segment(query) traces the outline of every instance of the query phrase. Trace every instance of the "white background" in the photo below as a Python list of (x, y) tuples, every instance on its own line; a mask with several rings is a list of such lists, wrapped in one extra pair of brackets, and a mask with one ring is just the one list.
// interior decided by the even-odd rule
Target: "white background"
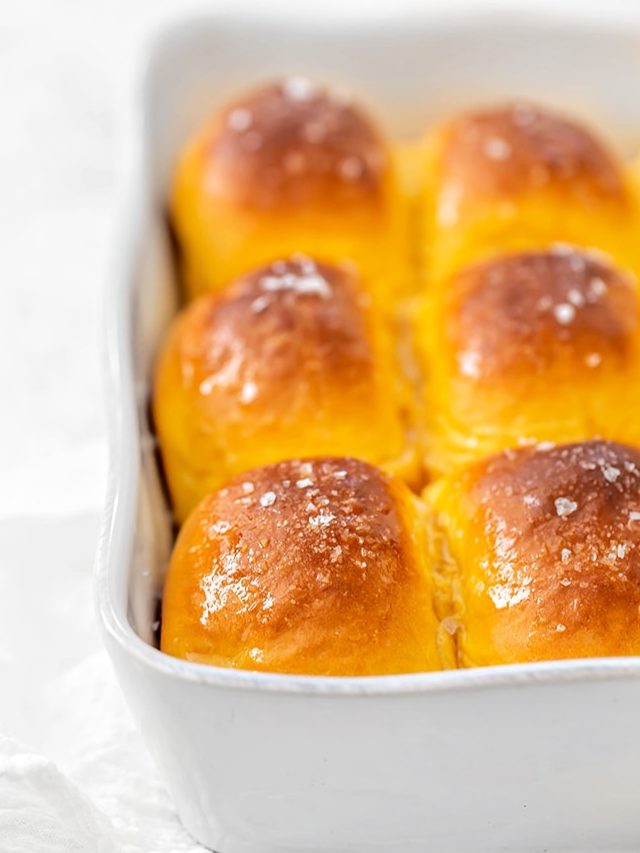
[[(120, 120), (130, 88), (132, 63), (153, 20), (174, 4), (150, 0), (40, 0), (3, 1), (0, 11), (0, 734), (9, 734), (54, 759), (113, 821), (115, 837), (129, 853), (196, 850), (174, 818), (172, 808), (123, 706), (95, 627), (91, 591), (91, 572), (106, 473), (106, 443), (101, 382), (102, 302), (110, 285), (108, 271), (115, 215)], [(322, 14), (383, 14), (381, 4), (322, 1)], [(594, 9), (598, 4), (564, 2), (550, 5)], [(429, 3), (394, 3), (395, 9)], [(618, 4), (627, 9), (640, 5), (629, 0)], [(524, 9), (527, 3), (501, 4)]]

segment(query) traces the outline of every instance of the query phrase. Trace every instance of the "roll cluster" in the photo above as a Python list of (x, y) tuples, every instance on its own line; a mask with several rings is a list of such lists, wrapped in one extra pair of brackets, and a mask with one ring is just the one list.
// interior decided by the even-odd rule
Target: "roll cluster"
[(172, 323), (156, 360), (152, 408), (170, 500), (179, 530), (163, 591), (161, 649), (188, 660), (228, 667), (312, 675), (375, 675), (566, 658), (640, 654), (640, 368), (637, 273), (640, 268), (638, 193), (630, 170), (593, 132), (570, 118), (526, 102), (460, 114), (411, 144), (392, 143), (363, 108), (346, 95), (303, 78), (288, 78), (255, 90), (220, 109), (183, 150), (176, 166), (170, 205), (185, 305)]

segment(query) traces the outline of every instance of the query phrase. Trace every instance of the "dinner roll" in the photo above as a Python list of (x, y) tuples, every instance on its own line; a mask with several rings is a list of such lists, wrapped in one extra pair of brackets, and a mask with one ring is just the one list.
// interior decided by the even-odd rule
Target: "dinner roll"
[(432, 583), (426, 562), (423, 526), (416, 499), (403, 483), (354, 458), (319, 458), (302, 461), (287, 461), (246, 472), (203, 500), (181, 529), (169, 567), (163, 597), (161, 647), (165, 652), (188, 660), (234, 668), (315, 675), (373, 675), (438, 670), (450, 657), (449, 634), (439, 635), (434, 608)]
[(547, 440), (570, 442), (598, 436), (640, 444), (640, 364), (637, 293), (633, 278), (594, 255), (558, 246), (552, 251), (515, 254), (472, 265), (451, 276), (438, 291), (428, 295), (416, 319), (416, 333), (423, 370), (428, 374), (423, 398), (427, 467), (436, 475), (509, 446)]
[(437, 279), (472, 262), (500, 253), (547, 247), (551, 242), (562, 241), (588, 248), (597, 248), (611, 255), (619, 264), (637, 269), (637, 207), (629, 175), (612, 151), (589, 129), (561, 114), (532, 105), (519, 103), (464, 113), (438, 128), (425, 143), (423, 247), (425, 251), (427, 271)]
[(617, 443), (595, 440), (582, 443), (507, 451), (433, 484), (427, 494), (434, 520), (431, 557), (450, 586), (452, 603), (449, 624), (457, 627), (458, 659), (462, 667), (556, 659), (640, 654), (640, 450)]
[(368, 115), (341, 92), (326, 89), (305, 78), (293, 77), (259, 88), (235, 100), (216, 114), (183, 150), (175, 175), (171, 205), (171, 214), (183, 264), (184, 279), (190, 296), (220, 289), (226, 282), (258, 265), (300, 251), (330, 262), (353, 261), (371, 286), (381, 288), (387, 298), (407, 277), (405, 214), (391, 148)]
[(353, 270), (320, 264), (301, 256), (252, 271), (217, 294), (206, 294), (182, 311), (172, 325), (157, 362), (152, 409), (177, 520), (182, 521), (200, 499), (241, 470), (289, 458), (325, 454), (352, 455), (383, 464), (410, 479), (416, 475), (416, 455), (409, 432), (410, 398), (395, 362), (395, 353), (389, 330)]

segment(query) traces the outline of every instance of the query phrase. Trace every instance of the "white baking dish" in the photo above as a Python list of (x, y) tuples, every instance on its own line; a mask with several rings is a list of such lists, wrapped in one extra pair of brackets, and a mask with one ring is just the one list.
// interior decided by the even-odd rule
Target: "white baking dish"
[(378, 678), (312, 678), (250, 673), (192, 664), (163, 655), (152, 645), (159, 589), (171, 542), (170, 522), (161, 491), (147, 418), (150, 366), (161, 335), (176, 306), (164, 212), (167, 184), (176, 150), (208, 111), (240, 86), (277, 73), (302, 72), (347, 84), (366, 98), (388, 128), (399, 135), (417, 134), (438, 115), (466, 104), (513, 95), (536, 97), (590, 116), (628, 151), (640, 133), (640, 30), (627, 24), (560, 16), (446, 15), (440, 13), (369, 22), (271, 22), (224, 15), (190, 19), (165, 30), (153, 41), (137, 102), (127, 208), (109, 302), (109, 405), (112, 443), (110, 489), (98, 561), (98, 607), (106, 641), (125, 692), (149, 746), (163, 770), (184, 823), (197, 839), (221, 853), (300, 853), (323, 851), (406, 853), (418, 851), (638, 851), (640, 844), (640, 659), (591, 660)]

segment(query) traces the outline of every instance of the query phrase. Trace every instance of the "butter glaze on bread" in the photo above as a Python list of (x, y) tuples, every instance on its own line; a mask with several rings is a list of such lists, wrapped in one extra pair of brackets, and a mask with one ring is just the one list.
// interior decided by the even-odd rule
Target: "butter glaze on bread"
[(552, 111), (529, 104), (512, 104), (463, 114), (446, 123), (428, 138), (425, 150), (425, 219), (423, 238), (432, 275), (439, 277), (470, 263), (500, 253), (547, 247), (551, 242), (562, 241), (607, 252), (623, 265), (637, 268), (637, 207), (629, 176), (619, 160), (590, 129)]
[(207, 151), (210, 167), (208, 175), (220, 196), (240, 206), (275, 211), (296, 209), (299, 205), (330, 206), (363, 201), (375, 205), (383, 203), (382, 184), (385, 172), (390, 167), (389, 154), (380, 135), (366, 116), (343, 96), (332, 94), (307, 80), (295, 79), (267, 86), (224, 111), (221, 124)]
[(497, 664), (553, 659), (640, 654), (640, 450), (619, 444), (595, 440), (579, 444), (508, 451), (434, 484), (427, 493), (434, 517), (433, 554), (451, 587), (452, 605), (451, 619), (457, 626), (459, 663), (464, 666)]
[(640, 364), (637, 293), (634, 279), (595, 255), (560, 246), (548, 251), (510, 255), (465, 268), (445, 281), (441, 289), (427, 298), (415, 321), (424, 371), (428, 371), (424, 407), (428, 421), (429, 467), (437, 473), (516, 444), (548, 440), (568, 442), (598, 436), (640, 444)]
[(247, 472), (203, 500), (181, 529), (169, 569), (164, 590), (161, 647), (165, 652), (189, 660), (245, 669), (320, 675), (371, 675), (440, 669), (442, 647), (433, 606), (432, 583), (425, 561), (424, 531), (416, 499), (400, 481), (359, 460), (347, 458), (322, 458), (303, 461), (288, 461)]
[(256, 266), (294, 252), (304, 252), (329, 262), (353, 261), (371, 282), (393, 292), (406, 273), (406, 256), (404, 211), (390, 147), (369, 117), (344, 94), (323, 88), (304, 78), (288, 78), (281, 82), (264, 86), (235, 101), (218, 113), (185, 149), (177, 167), (172, 198), (172, 219), (181, 249), (188, 295), (219, 289), (227, 281)]
[(523, 372), (544, 373), (566, 359), (572, 371), (582, 362), (588, 367), (600, 367), (604, 360), (614, 359), (616, 367), (621, 367), (631, 354), (633, 338), (637, 325), (637, 300), (633, 280), (597, 258), (562, 248), (548, 252), (510, 256), (464, 270), (453, 279), (449, 293), (456, 322), (454, 345), (457, 366), (461, 373), (484, 382)]
[(598, 205), (605, 200), (624, 204), (626, 199), (624, 181), (620, 167), (612, 154), (594, 134), (581, 125), (547, 109), (543, 110), (527, 104), (515, 104), (464, 114), (453, 120), (446, 129), (442, 160), (443, 175), (455, 175), (463, 189), (460, 205), (461, 210), (496, 198), (511, 197), (551, 185), (564, 186), (567, 192), (585, 204)]
[(384, 464), (409, 477), (415, 474), (415, 453), (408, 445), (409, 400), (398, 369), (389, 332), (352, 270), (318, 264), (304, 256), (263, 267), (235, 281), (221, 293), (205, 295), (185, 309), (174, 322), (157, 364), (154, 388), (154, 414), (168, 480), (177, 518), (181, 521), (202, 497), (242, 470), (288, 458), (323, 454), (356, 455), (373, 462)]

